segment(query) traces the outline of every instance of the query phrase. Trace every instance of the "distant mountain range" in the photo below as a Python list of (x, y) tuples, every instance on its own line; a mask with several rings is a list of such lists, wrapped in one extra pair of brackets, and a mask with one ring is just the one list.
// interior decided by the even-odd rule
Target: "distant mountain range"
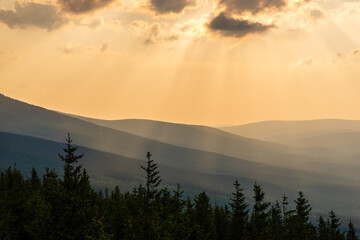
[(333, 209), (340, 214), (360, 216), (359, 205), (357, 200), (360, 196), (359, 176), (360, 164), (356, 159), (360, 154), (356, 141), (360, 138), (360, 122), (341, 120), (323, 120), (296, 122), (264, 122), (233, 127), (215, 128), (204, 126), (177, 124), (147, 120), (125, 120), (109, 121), (64, 114), (28, 104), (0, 95), (0, 163), (2, 169), (15, 165), (24, 171), (29, 171), (33, 165), (38, 169), (42, 169), (46, 166), (60, 170), (62, 164), (57, 156), (62, 150), (66, 134), (70, 132), (75, 144), (80, 145), (79, 152), (86, 154), (82, 163), (90, 173), (94, 185), (100, 188), (107, 186), (112, 187), (116, 184), (128, 189), (134, 187), (142, 181), (143, 175), (140, 165), (144, 163), (146, 151), (151, 151), (160, 169), (164, 182), (171, 187), (179, 182), (190, 195), (203, 189), (214, 195), (219, 202), (226, 202), (232, 190), (232, 182), (238, 177), (249, 195), (255, 180), (262, 184), (269, 200), (280, 199), (284, 192), (294, 199), (298, 190), (302, 190), (310, 200), (313, 208), (319, 211), (328, 211)]

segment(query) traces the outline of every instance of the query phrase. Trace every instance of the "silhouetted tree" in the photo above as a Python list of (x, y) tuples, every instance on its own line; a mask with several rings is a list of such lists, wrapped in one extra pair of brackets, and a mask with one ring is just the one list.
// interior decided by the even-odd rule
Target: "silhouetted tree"
[(277, 200), (275, 205), (271, 207), (270, 213), (269, 228), (268, 239), (274, 240), (283, 239), (283, 230), (284, 232), (283, 225), (282, 214), (282, 210), (278, 201)]
[(329, 238), (332, 240), (344, 240), (345, 238), (343, 234), (341, 233), (340, 228), (341, 223), (339, 218), (336, 215), (332, 209), (329, 213)]
[(210, 203), (210, 199), (207, 194), (203, 191), (200, 194), (195, 197), (194, 223), (196, 231), (196, 239), (199, 240), (208, 240), (213, 239), (215, 238), (214, 229), (213, 213), (213, 209)]
[(307, 199), (305, 199), (303, 192), (299, 191), (299, 197), (295, 200), (296, 206), (296, 212), (294, 220), (297, 222), (293, 223), (294, 231), (293, 231), (296, 235), (297, 239), (301, 239), (305, 240), (310, 239), (315, 239), (316, 237), (316, 230), (314, 226), (309, 222), (310, 213), (312, 209)]
[(230, 205), (232, 210), (231, 215), (231, 239), (235, 240), (239, 240), (243, 239), (244, 228), (246, 223), (248, 219), (248, 212), (247, 207), (249, 206), (245, 203), (246, 198), (243, 193), (243, 189), (241, 188), (240, 184), (237, 179), (236, 179), (234, 183), (235, 192), (232, 193), (233, 197), (230, 200)]
[(253, 197), (255, 202), (249, 223), (248, 223), (246, 231), (247, 233), (246, 239), (257, 240), (262, 240), (267, 238), (267, 234), (269, 217), (270, 213), (268, 212), (268, 208), (270, 205), (270, 203), (264, 201), (265, 197), (265, 194), (262, 189), (261, 185), (255, 183), (253, 190), (254, 191), (254, 195)]
[(318, 220), (317, 233), (318, 231), (318, 240), (328, 240), (330, 238), (329, 227), (328, 223), (326, 222), (322, 216), (320, 216)]
[(348, 230), (346, 236), (346, 240), (358, 240), (358, 238), (356, 234), (356, 231), (352, 222), (351, 221), (350, 219), (348, 226)]
[(145, 217), (145, 227), (146, 239), (150, 240), (151, 239), (156, 239), (158, 234), (159, 234), (158, 229), (159, 228), (158, 224), (157, 214), (154, 210), (154, 205), (153, 203), (156, 197), (158, 197), (159, 192), (158, 188), (161, 182), (161, 179), (159, 173), (157, 165), (152, 158), (151, 160), (152, 154), (148, 151), (146, 156), (147, 162), (146, 166), (140, 166), (146, 173), (146, 196), (145, 194), (146, 199), (144, 212), (145, 214), (144, 219)]

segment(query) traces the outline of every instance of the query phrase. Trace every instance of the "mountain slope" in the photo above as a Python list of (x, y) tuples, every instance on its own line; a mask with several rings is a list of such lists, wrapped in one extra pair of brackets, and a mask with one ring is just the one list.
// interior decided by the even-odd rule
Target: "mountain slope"
[[(230, 156), (233, 163), (239, 158), (257, 162), (261, 162), (276, 165), (276, 164), (299, 169), (306, 169), (307, 164), (319, 161), (318, 159), (308, 156), (300, 154), (296, 149), (287, 148), (280, 145), (265, 142), (241, 137), (230, 134), (214, 129), (202, 127), (188, 128), (181, 125), (181, 129), (176, 131), (165, 138), (160, 137), (156, 138), (157, 134), (153, 134), (147, 137), (154, 137), (154, 139), (144, 137), (102, 126), (42, 108), (31, 105), (2, 96), (0, 96), (0, 131), (22, 134), (43, 138), (56, 141), (63, 141), (64, 137), (69, 131), (75, 137), (80, 145), (100, 150), (114, 153), (137, 159), (143, 158), (143, 152), (150, 150), (157, 153), (159, 162), (172, 166), (190, 168), (200, 164), (205, 164), (212, 169), (210, 173), (216, 173), (218, 167), (227, 170), (230, 163), (224, 160), (224, 156)], [(219, 153), (217, 155), (202, 154), (205, 152), (210, 152)], [(169, 139), (169, 143), (161, 142)], [(160, 130), (158, 136), (163, 136)], [(204, 151), (197, 151), (196, 148)], [(186, 132), (182, 135), (180, 132)]]
[[(285, 169), (281, 170), (270, 167), (264, 166), (252, 170), (245, 169), (241, 174), (239, 180), (246, 192), (248, 196), (252, 196), (252, 186), (255, 180), (259, 181), (263, 185), (267, 195), (267, 199), (272, 200), (278, 199), (285, 193), (292, 198), (295, 198), (297, 190), (303, 190), (311, 200), (312, 205), (316, 210), (327, 211), (331, 208), (335, 208), (339, 212), (346, 214), (351, 214), (357, 206), (357, 198), (360, 197), (360, 188), (343, 179), (334, 177), (294, 171)], [(61, 152), (65, 144), (42, 139), (0, 132), (0, 165), (2, 169), (13, 165), (16, 160), (16, 166), (26, 173), (34, 166), (39, 170), (45, 167), (56, 168), (60, 173), (62, 164), (57, 154)], [(144, 174), (140, 167), (145, 162), (80, 146), (77, 152), (86, 154), (80, 163), (84, 165), (90, 174), (92, 183), (99, 187), (107, 186), (112, 188), (115, 184), (119, 184), (122, 189), (130, 189), (140, 183), (144, 179)], [(236, 176), (216, 174), (211, 174), (168, 167), (160, 164), (159, 168), (165, 184), (173, 185), (180, 183), (190, 194), (205, 190), (211, 194), (217, 196), (218, 201), (226, 201), (233, 189), (232, 184)], [(265, 172), (269, 172), (274, 176), (268, 174), (261, 176)], [(324, 181), (329, 178), (333, 179), (330, 181)], [(279, 173), (285, 170), (282, 174)]]
[(354, 120), (328, 119), (322, 119), (318, 120), (292, 121), (269, 121), (253, 123), (243, 125), (227, 127), (218, 128), (224, 131), (234, 134), (251, 138), (274, 142), (284, 143), (288, 144), (288, 140), (292, 141), (293, 138), (301, 138), (316, 135), (333, 133), (342, 132), (356, 132), (360, 133), (360, 121)]
[(322, 120), (294, 121), (272, 121), (249, 124), (238, 126), (220, 128), (231, 133), (266, 141), (287, 145), (294, 147), (301, 148), (304, 153), (308, 155), (319, 156), (322, 158), (332, 160), (333, 163), (337, 158), (343, 164), (347, 164), (360, 165), (360, 150), (359, 146), (360, 138), (360, 121), (352, 120), (328, 119)]

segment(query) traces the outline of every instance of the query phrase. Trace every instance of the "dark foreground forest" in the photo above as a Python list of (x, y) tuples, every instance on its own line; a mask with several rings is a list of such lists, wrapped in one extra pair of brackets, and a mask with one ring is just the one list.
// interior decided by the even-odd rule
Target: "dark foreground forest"
[(255, 183), (253, 188), (252, 205), (248, 205), (240, 183), (235, 179), (234, 186), (234, 192), (227, 206), (211, 205), (209, 196), (203, 191), (192, 199), (184, 197), (179, 185), (175, 191), (160, 186), (161, 178), (159, 173), (150, 153), (146, 153), (147, 163), (141, 167), (144, 171), (146, 176), (144, 185), (141, 184), (130, 192), (121, 192), (118, 187), (110, 191), (98, 192), (91, 187), (89, 177), (86, 171), (78, 162), (83, 156), (76, 153), (77, 147), (73, 145), (69, 135), (63, 155), (58, 155), (64, 164), (64, 171), (62, 177), (54, 170), (47, 169), (41, 180), (34, 168), (31, 173), (31, 177), (25, 179), (20, 171), (14, 167), (1, 172), (0, 179), (0, 239), (18, 240), (35, 239), (72, 239), (76, 240), (89, 239), (135, 239), (139, 240), (146, 239), (150, 240), (165, 239), (187, 240), (290, 240), (351, 240), (358, 239), (353, 225), (350, 220), (346, 233), (340, 230), (341, 222), (334, 212), (330, 211), (328, 216), (318, 218), (316, 224), (310, 222), (311, 206), (301, 191), (295, 202), (295, 208), (291, 210), (288, 198), (284, 195), (282, 200), (273, 204), (265, 201), (265, 194), (259, 184)]

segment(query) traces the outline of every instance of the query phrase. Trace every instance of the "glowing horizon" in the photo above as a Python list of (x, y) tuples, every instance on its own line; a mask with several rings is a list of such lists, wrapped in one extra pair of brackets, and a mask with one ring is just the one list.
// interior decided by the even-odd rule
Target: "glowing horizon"
[(0, 5), (0, 92), (9, 97), (53, 110), (100, 119), (148, 119), (172, 122), (208, 125), (232, 125), (270, 120), (302, 120), (331, 118), (346, 119), (360, 119), (359, 103), (360, 77), (360, 35), (357, 30), (360, 24), (360, 1), (320, 0), (258, 0), (250, 2), (246, 0), (168, 0), (167, 5), (158, 0), (86, 0), (79, 4), (72, 0), (53, 0), (21, 1), (5, 0)]

